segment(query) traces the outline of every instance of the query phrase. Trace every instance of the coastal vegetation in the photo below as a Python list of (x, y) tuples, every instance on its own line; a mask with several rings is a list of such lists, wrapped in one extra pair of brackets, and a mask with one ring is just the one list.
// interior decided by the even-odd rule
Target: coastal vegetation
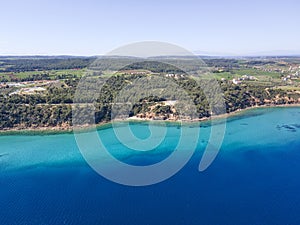
[[(14, 129), (54, 128), (65, 129), (72, 127), (72, 107), (76, 103), (77, 107), (90, 101), (90, 96), (81, 95), (73, 102), (77, 85), (86, 74), (91, 74), (92, 80), (87, 88), (97, 90), (99, 84), (93, 81), (105, 80), (105, 84), (93, 102), (95, 109), (95, 123), (110, 122), (112, 109), (122, 94), (122, 90), (138, 79), (160, 76), (171, 81), (185, 91), (196, 107), (197, 113), (197, 118), (189, 118), (188, 114), (184, 119), (202, 119), (215, 115), (210, 106), (207, 98), (199, 84), (192, 75), (202, 69), (197, 66), (192, 59), (174, 58), (168, 59), (170, 64), (155, 63), (155, 60), (147, 62), (142, 62), (128, 65), (117, 71), (113, 71), (131, 60), (124, 58), (113, 59), (104, 58), (102, 62), (103, 67), (110, 66), (111, 71), (95, 71), (87, 66), (96, 59), (92, 57), (22, 57), (10, 58), (0, 57), (0, 130)], [(299, 81), (299, 71), (300, 59), (284, 57), (275, 59), (271, 58), (261, 59), (253, 58), (241, 59), (203, 58), (211, 72), (206, 74), (200, 82), (209, 82), (209, 78), (216, 79), (223, 94), (227, 114), (228, 113), (254, 106), (293, 104), (300, 102)], [(149, 96), (145, 96), (144, 90), (149, 89), (149, 83), (141, 83), (132, 90), (128, 89), (130, 95), (135, 96), (135, 100), (128, 112), (128, 116), (146, 119), (175, 120), (179, 119), (179, 113), (176, 109), (176, 99), (180, 93), (172, 89), (164, 88), (163, 84), (153, 87), (163, 91), (163, 97), (160, 90)], [(187, 71), (181, 70), (171, 65), (174, 61), (182, 63)], [(82, 106), (81, 116), (88, 115), (87, 109)], [(93, 121), (83, 121), (88, 123)]]

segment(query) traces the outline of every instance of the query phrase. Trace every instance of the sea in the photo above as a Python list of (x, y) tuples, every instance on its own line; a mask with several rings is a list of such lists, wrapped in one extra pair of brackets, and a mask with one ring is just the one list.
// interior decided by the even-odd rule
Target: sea
[[(185, 139), (186, 152), (195, 146), (190, 158), (173, 175), (154, 183), (133, 185), (121, 183), (104, 176), (93, 168), (82, 152), (75, 135), (71, 133), (60, 134), (30, 133), (0, 135), (0, 225), (7, 225), (91, 225), (95, 224), (106, 225), (114, 224), (119, 225), (195, 225), (227, 225), (300, 224), (300, 107), (274, 107), (248, 110), (228, 118), (217, 156), (205, 170), (199, 170), (199, 164), (210, 141), (213, 128), (225, 123), (224, 119), (212, 123), (208, 121), (188, 127), (188, 135), (199, 130), (195, 145), (190, 144), (189, 138)], [(177, 149), (179, 140), (183, 134), (181, 125), (172, 123), (156, 124), (151, 129), (148, 122), (131, 122), (126, 125), (134, 136), (138, 137), (147, 151), (136, 150), (123, 143), (116, 134), (115, 129), (122, 129), (122, 125), (101, 127), (96, 132), (106, 149), (115, 160), (134, 167), (138, 170), (144, 167), (157, 164), (169, 158)], [(95, 159), (109, 171), (111, 161), (104, 156), (95, 154)], [(148, 178), (158, 176), (166, 171), (155, 170)], [(114, 167), (114, 175), (124, 176), (123, 172)], [(152, 139), (162, 138), (150, 149)], [(125, 175), (131, 180), (135, 173)], [(160, 133), (160, 128), (165, 131)]]

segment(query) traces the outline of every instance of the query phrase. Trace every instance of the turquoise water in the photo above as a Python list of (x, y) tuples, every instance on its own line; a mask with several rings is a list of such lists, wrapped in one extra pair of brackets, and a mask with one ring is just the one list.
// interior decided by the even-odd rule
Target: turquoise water
[[(196, 150), (193, 156), (183, 169), (166, 181), (146, 187), (130, 187), (114, 183), (100, 176), (88, 166), (77, 147), (74, 135), (70, 134), (44, 135), (28, 135), (0, 136), (0, 224), (164, 224), (300, 224), (300, 181), (299, 177), (300, 167), (300, 107), (284, 108), (254, 109), (228, 119), (226, 131), (221, 149), (217, 157), (210, 167), (202, 173), (198, 171), (199, 162), (207, 143), (211, 128), (208, 124), (202, 124)], [(134, 165), (149, 165), (160, 161), (168, 157), (176, 147), (181, 132), (177, 125), (167, 125), (167, 136), (153, 151), (143, 152), (136, 152), (120, 144), (111, 128), (99, 130), (99, 135), (111, 153), (118, 159)], [(141, 138), (147, 138), (150, 134), (147, 124), (135, 123), (130, 125), (132, 132)], [(103, 158), (103, 164), (108, 163), (107, 159)]]

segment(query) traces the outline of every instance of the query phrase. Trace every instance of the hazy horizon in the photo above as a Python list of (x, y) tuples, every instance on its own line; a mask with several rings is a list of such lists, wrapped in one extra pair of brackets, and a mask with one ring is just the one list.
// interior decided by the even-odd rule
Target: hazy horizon
[[(300, 51), (288, 51), (282, 50), (274, 51), (270, 51), (252, 52), (240, 54), (227, 53), (217, 52), (209, 52), (198, 50), (196, 51), (191, 51), (195, 56), (212, 57), (286, 57), (284, 56), (291, 57), (300, 57)], [(27, 53), (29, 54), (0, 54), (0, 57), (53, 57), (96, 57), (109, 56), (111, 55), (101, 54), (85, 54), (87, 55), (81, 54), (46, 54), (48, 53), (42, 54), (33, 54)], [(183, 56), (185, 55), (170, 54), (172, 55), (163, 55), (165, 56)], [(121, 55), (116, 55), (115, 56), (125, 57), (129, 57), (131, 56)], [(162, 56), (162, 55), (157, 55), (157, 57)], [(190, 56), (191, 55), (187, 55), (185, 56)]]

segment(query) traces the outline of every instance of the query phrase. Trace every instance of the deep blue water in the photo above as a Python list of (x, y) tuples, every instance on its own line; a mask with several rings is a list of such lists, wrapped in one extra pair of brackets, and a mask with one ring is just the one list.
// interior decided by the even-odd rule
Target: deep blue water
[[(216, 159), (206, 171), (199, 172), (198, 167), (211, 127), (202, 124), (197, 150), (186, 166), (170, 179), (154, 185), (142, 187), (134, 187), (117, 184), (105, 179), (92, 170), (83, 159), (78, 149), (73, 134), (67, 134), (36, 136), (17, 135), (0, 137), (0, 224), (6, 225), (21, 224), (128, 224), (132, 225), (151, 224), (300, 224), (300, 108), (276, 108), (251, 110), (241, 115), (228, 119), (223, 145)], [(177, 126), (168, 126), (167, 137), (155, 151), (136, 154), (118, 143), (111, 128), (99, 130), (99, 134), (115, 157), (128, 163), (138, 165), (155, 163), (169, 156), (180, 130)], [(148, 128), (143, 124), (134, 124), (130, 127), (135, 134), (147, 137)]]

